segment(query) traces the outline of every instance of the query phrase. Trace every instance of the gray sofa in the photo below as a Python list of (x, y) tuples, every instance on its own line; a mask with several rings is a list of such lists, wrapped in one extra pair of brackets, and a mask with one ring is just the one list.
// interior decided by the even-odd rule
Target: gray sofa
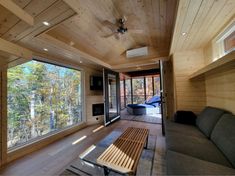
[(196, 125), (188, 125), (177, 123), (167, 120), (165, 122), (166, 144), (167, 152), (166, 156), (167, 174), (172, 175), (235, 175), (235, 116), (223, 110), (216, 108), (210, 107), (206, 107), (198, 116), (196, 120)]

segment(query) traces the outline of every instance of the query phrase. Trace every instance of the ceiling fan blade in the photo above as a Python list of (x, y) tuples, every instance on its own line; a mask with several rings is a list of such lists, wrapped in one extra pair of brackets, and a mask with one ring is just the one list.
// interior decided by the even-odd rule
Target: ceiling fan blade
[(141, 29), (128, 29), (128, 32), (132, 33), (141, 34), (145, 31)]
[(102, 22), (103, 25), (108, 27), (109, 28), (114, 32), (116, 32), (118, 26), (115, 24), (114, 24), (107, 20), (106, 20)]

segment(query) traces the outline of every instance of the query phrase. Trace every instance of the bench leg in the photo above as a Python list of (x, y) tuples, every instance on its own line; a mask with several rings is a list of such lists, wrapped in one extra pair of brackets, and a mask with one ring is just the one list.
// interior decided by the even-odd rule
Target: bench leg
[(143, 148), (147, 149), (148, 145), (148, 137), (147, 135), (146, 144), (145, 142), (145, 147)]
[(104, 175), (107, 176), (108, 176), (110, 171), (106, 166), (102, 167), (104, 168)]

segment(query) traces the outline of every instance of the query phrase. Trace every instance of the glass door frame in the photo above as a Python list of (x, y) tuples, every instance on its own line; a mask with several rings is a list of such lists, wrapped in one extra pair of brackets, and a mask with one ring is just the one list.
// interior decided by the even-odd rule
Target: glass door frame
[[(113, 71), (105, 68), (103, 70), (103, 75), (104, 97), (104, 122), (105, 126), (106, 126), (119, 119), (120, 119), (120, 101), (121, 103), (120, 96), (120, 82), (119, 73)], [(115, 75), (116, 81), (116, 97), (117, 112), (117, 116), (112, 118), (111, 120), (109, 117), (109, 87), (108, 74)]]
[(165, 136), (165, 128), (164, 123), (166, 108), (165, 99), (164, 84), (164, 65), (162, 60), (159, 60), (160, 76), (160, 90), (161, 106), (161, 111), (162, 119), (161, 117), (162, 123), (161, 122), (162, 127), (162, 135)]

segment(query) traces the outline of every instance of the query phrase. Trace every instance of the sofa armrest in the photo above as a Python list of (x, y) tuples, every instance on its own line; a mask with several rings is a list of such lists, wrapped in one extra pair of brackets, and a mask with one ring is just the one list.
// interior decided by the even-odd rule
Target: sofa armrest
[(176, 123), (180, 123), (185, 124), (194, 125), (196, 124), (196, 120), (197, 116), (191, 111), (177, 111), (174, 116), (174, 120)]

